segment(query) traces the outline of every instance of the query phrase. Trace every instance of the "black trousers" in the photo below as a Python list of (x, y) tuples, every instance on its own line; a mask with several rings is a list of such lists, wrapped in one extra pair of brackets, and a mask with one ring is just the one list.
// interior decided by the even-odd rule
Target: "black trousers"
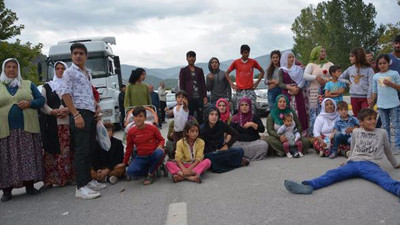
[(96, 138), (96, 122), (94, 117), (95, 113), (88, 110), (77, 109), (86, 123), (83, 129), (79, 129), (75, 126), (75, 122), (72, 116), (70, 116), (70, 124), (71, 136), (74, 152), (75, 157), (74, 162), (76, 173), (76, 182), (78, 188), (82, 187), (88, 184), (91, 180), (91, 168), (92, 160), (95, 148)]
[(160, 101), (160, 112), (161, 116), (160, 120), (161, 122), (165, 122), (165, 110), (166, 106), (167, 106), (165, 101)]
[(196, 116), (195, 117), (197, 120), (199, 124), (203, 124), (203, 116), (204, 118), (203, 111), (203, 99), (199, 98), (193, 98), (189, 100), (189, 107), (188, 105), (189, 111), (189, 115), (194, 116), (195, 111), (196, 112)]

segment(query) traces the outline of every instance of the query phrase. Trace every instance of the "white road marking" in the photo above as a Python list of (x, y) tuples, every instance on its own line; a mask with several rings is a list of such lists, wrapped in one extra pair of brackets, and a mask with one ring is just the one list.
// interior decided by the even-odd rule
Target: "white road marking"
[(186, 225), (188, 224), (187, 217), (187, 204), (184, 202), (179, 202), (177, 203), (173, 203), (169, 205), (168, 214), (167, 218), (166, 225)]

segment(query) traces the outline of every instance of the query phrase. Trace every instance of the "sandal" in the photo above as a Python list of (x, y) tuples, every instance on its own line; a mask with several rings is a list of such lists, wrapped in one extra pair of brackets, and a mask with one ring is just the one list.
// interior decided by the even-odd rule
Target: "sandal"
[(184, 180), (184, 178), (178, 174), (176, 174), (172, 175), (173, 184), (174, 183), (176, 183)]
[(154, 174), (153, 176), (147, 175), (147, 176), (144, 181), (143, 184), (144, 185), (149, 185), (153, 183), (154, 181)]

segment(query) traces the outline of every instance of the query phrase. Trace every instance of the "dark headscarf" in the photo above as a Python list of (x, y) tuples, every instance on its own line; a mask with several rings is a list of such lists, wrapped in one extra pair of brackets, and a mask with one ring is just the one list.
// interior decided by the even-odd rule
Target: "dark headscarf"
[[(220, 64), (219, 60), (217, 59), (219, 58), (213, 57), (209, 60), (208, 66), (209, 70), (212, 74), (218, 74), (220, 71), (220, 67), (219, 69)], [(214, 60), (214, 59), (218, 61), (218, 68), (215, 70), (212, 69), (211, 64), (212, 60)]]
[[(201, 137), (205, 142), (205, 153), (207, 152), (214, 151), (222, 147), (224, 142), (224, 125), (227, 126), (221, 121), (220, 120), (220, 115), (218, 110), (215, 106), (211, 106), (206, 109), (205, 114), (204, 124), (200, 127), (200, 133)], [(216, 111), (218, 114), (218, 120), (214, 127), (211, 128), (209, 125), (209, 116), (211, 112)]]
[[(293, 112), (293, 111), (290, 107), (290, 103), (288, 97), (285, 95), (281, 94), (277, 96), (275, 100), (275, 103), (274, 107), (270, 113), (272, 117), (275, 124), (281, 125), (283, 124), (283, 120), (282, 119), (284, 114), (289, 114)], [(278, 100), (283, 97), (284, 97), (286, 101), (286, 108), (283, 110), (279, 109), (278, 106)]]
[[(245, 123), (252, 121), (253, 116), (252, 109), (252, 105), (251, 100), (247, 97), (246, 96), (241, 99), (240, 100), (238, 106), (238, 111), (232, 118), (232, 122), (238, 124), (239, 124), (242, 128)], [(240, 104), (243, 102), (246, 102), (249, 106), (249, 110), (246, 114), (241, 112), (240, 108)]]

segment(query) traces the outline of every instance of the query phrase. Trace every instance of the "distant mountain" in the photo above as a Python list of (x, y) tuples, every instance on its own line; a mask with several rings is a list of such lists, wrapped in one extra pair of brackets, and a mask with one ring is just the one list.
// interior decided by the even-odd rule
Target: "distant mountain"
[[(178, 66), (169, 68), (144, 68), (147, 74), (145, 82), (154, 86), (158, 87), (159, 83), (163, 80), (168, 88), (173, 88), (177, 86), (177, 84), (180, 68), (187, 66), (185, 65)], [(132, 70), (136, 69), (138, 67), (130, 65), (122, 64), (121, 67), (122, 75), (124, 80), (128, 81)], [(255, 58), (262, 68), (266, 69), (269, 64), (270, 60), (269, 54), (263, 55)], [(225, 70), (226, 71), (233, 61), (233, 59), (220, 62), (220, 66), (221, 70)], [(209, 73), (208, 62), (206, 63), (196, 63), (195, 65), (203, 69), (205, 75)], [(257, 73), (258, 71), (254, 72)], [(234, 72), (231, 73), (234, 74)]]

